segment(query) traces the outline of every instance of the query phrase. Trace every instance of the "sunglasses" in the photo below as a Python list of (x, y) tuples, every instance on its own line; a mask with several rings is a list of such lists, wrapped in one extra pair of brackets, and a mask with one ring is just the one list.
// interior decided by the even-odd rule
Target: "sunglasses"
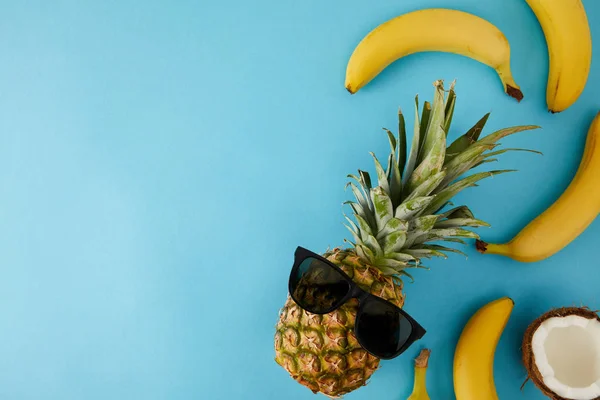
[(400, 308), (381, 298), (364, 291), (347, 275), (337, 266), (321, 256), (299, 246), (295, 253), (295, 259), (289, 281), (289, 292), (292, 298), (302, 309), (315, 314), (326, 314), (335, 310), (352, 298), (358, 299), (359, 306), (355, 322), (355, 336), (361, 346), (372, 355), (382, 359), (391, 359), (401, 354), (417, 340), (423, 337), (426, 332), (416, 321)]

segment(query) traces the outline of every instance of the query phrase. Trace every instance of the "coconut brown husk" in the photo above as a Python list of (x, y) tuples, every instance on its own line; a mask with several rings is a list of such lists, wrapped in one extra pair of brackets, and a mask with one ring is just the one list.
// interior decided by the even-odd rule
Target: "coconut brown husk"
[[(533, 354), (532, 345), (532, 339), (534, 334), (543, 322), (550, 318), (557, 317), (566, 317), (572, 315), (576, 315), (588, 319), (595, 319), (600, 321), (600, 317), (593, 311), (586, 307), (579, 308), (577, 307), (566, 307), (550, 311), (537, 318), (527, 329), (525, 333), (522, 346), (523, 362), (527, 371), (529, 379), (548, 397), (554, 400), (574, 400), (561, 397), (550, 390), (543, 382), (542, 377), (536, 365)], [(600, 397), (596, 397), (594, 400), (600, 400)]]

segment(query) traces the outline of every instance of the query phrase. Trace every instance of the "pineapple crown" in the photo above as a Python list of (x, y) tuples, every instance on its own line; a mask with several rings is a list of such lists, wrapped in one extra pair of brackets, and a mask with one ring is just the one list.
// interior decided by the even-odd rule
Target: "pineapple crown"
[(452, 120), (456, 99), (453, 82), (449, 90), (444, 90), (443, 81), (439, 80), (433, 83), (435, 87), (433, 105), (425, 101), (420, 120), (418, 95), (415, 99), (415, 121), (411, 148), (407, 158), (407, 144), (404, 114), (399, 110), (399, 131), (397, 137), (385, 127), (391, 149), (385, 170), (376, 156), (372, 152), (378, 184), (374, 188), (369, 173), (359, 170), (357, 175), (347, 175), (352, 179), (347, 185), (353, 192), (355, 200), (346, 202), (352, 209), (355, 221), (345, 216), (354, 241), (347, 240), (355, 249), (358, 256), (387, 275), (399, 278), (403, 275), (413, 278), (405, 269), (417, 267), (425, 268), (421, 262), (423, 258), (446, 257), (448, 252), (465, 254), (459, 250), (431, 243), (443, 241), (465, 244), (462, 238), (478, 238), (477, 234), (465, 228), (490, 225), (476, 218), (466, 205), (441, 212), (449, 203), (450, 199), (465, 188), (473, 186), (482, 179), (514, 170), (498, 170), (475, 173), (466, 177), (462, 177), (466, 172), (483, 164), (496, 161), (494, 157), (508, 151), (528, 151), (539, 153), (531, 150), (511, 148), (493, 151), (499, 145), (497, 141), (516, 132), (539, 128), (532, 125), (505, 128), (478, 139), (490, 113), (484, 116), (467, 132), (447, 147), (447, 136)]

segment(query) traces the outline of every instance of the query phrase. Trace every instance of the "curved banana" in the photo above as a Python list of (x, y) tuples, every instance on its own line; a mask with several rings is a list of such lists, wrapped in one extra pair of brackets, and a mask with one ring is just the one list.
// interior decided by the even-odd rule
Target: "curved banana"
[(468, 13), (449, 9), (426, 9), (408, 13), (390, 20), (380, 25), (372, 31), (358, 44), (351, 57), (347, 66), (345, 87), (352, 95), (369, 82), (385, 68), (397, 59), (417, 52), (434, 51), (450, 52), (470, 57), (495, 69), (503, 84), (505, 92), (519, 101), (524, 97), (514, 80), (510, 68), (510, 47), (506, 38), (499, 29), (484, 19)]
[(499, 340), (511, 314), (514, 304), (512, 299), (504, 297), (486, 305), (474, 314), (465, 327), (458, 342), (454, 360), (454, 385), (456, 400), (498, 400), (493, 375), (493, 367), (495, 351)]
[(542, 260), (551, 256), (565, 247), (587, 228), (600, 212), (600, 186), (598, 178), (600, 173), (600, 113), (598, 113), (589, 129), (584, 152), (578, 171), (569, 186), (556, 202), (530, 223), (516, 236), (506, 244), (491, 244), (478, 240), (476, 244), (477, 248), (481, 253), (498, 254), (510, 257), (518, 261), (527, 262), (533, 262)]
[(592, 49), (591, 34), (585, 10), (580, 0), (526, 0), (529, 5), (534, 12), (541, 25), (545, 35), (548, 47), (550, 64), (547, 91), (547, 104), (551, 112), (559, 112), (565, 110), (577, 100), (585, 87), (591, 65)]

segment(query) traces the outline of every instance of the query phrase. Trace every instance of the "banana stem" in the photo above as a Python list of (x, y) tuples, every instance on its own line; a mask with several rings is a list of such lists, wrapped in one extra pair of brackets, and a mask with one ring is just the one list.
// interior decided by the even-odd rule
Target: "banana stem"
[(426, 371), (428, 366), (428, 362), (431, 352), (429, 349), (423, 349), (419, 355), (415, 360), (415, 375), (413, 392), (412, 393), (408, 400), (429, 400), (426, 388)]
[(520, 89), (520, 88), (516, 83), (512, 75), (509, 65), (505, 66), (503, 65), (498, 67), (496, 71), (498, 74), (504, 86), (506, 93), (510, 96), (514, 98), (519, 102), (524, 98), (523, 94)]
[(507, 246), (503, 244), (488, 243), (481, 240), (476, 240), (476, 247), (477, 251), (483, 254), (508, 255)]

